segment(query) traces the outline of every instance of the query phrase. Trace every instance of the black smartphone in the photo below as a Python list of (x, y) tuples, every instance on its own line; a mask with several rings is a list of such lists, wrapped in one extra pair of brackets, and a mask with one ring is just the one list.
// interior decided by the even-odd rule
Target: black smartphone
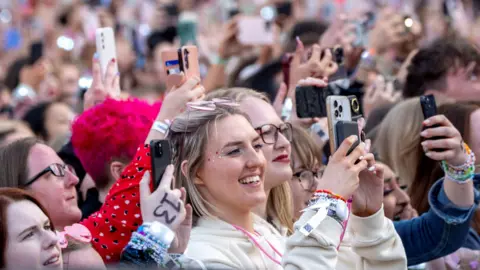
[(437, 110), (435, 98), (433, 95), (425, 95), (420, 97), (420, 103), (422, 108), (423, 116), (424, 114), (424, 119), (427, 119), (433, 116), (437, 115)]
[(327, 117), (326, 99), (326, 95), (325, 88), (321, 88), (313, 86), (297, 86), (295, 94), (296, 94), (296, 104), (297, 116), (300, 118), (326, 117)]
[(177, 17), (179, 14), (179, 10), (177, 4), (173, 3), (172, 4), (168, 4), (163, 6), (163, 7), (167, 14), (168, 15), (172, 17)]
[[(337, 143), (336, 148), (337, 150), (344, 140), (350, 136), (354, 135), (359, 136), (358, 123), (354, 121), (338, 121), (335, 127), (336, 136), (337, 138)], [(361, 140), (357, 140), (347, 152), (347, 156), (359, 145), (360, 141)]]
[(35, 42), (31, 44), (30, 48), (30, 52), (29, 61), (30, 65), (31, 65), (35, 64), (38, 60), (42, 58), (43, 54), (43, 42)]
[(172, 154), (170, 142), (167, 140), (153, 140), (150, 142), (151, 154), (151, 160), (153, 180), (153, 189), (156, 190), (160, 183), (166, 168), (166, 167), (172, 163)]
[[(437, 108), (435, 98), (433, 95), (425, 95), (420, 97), (420, 103), (422, 108), (423, 116), (424, 114), (424, 119), (427, 119), (436, 115), (437, 115)], [(432, 140), (444, 139), (446, 137), (433, 137), (429, 139)], [(429, 127), (427, 128), (433, 128), (441, 126), (437, 124)], [(439, 152), (443, 152), (445, 150), (443, 149), (435, 149), (435, 151)], [(426, 129), (424, 126), (423, 130)]]
[(283, 15), (288, 17), (292, 15), (292, 5), (291, 1), (286, 1), (278, 3), (276, 5), (277, 14), (279, 15)]

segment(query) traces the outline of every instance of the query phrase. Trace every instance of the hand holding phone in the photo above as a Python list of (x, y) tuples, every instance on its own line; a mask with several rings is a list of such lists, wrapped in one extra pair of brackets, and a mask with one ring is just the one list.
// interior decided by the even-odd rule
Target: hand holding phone
[(96, 50), (97, 54), (100, 64), (102, 72), (102, 77), (104, 80), (107, 70), (108, 64), (113, 61), (114, 65), (114, 74), (118, 74), (118, 65), (116, 61), (117, 57), (116, 52), (116, 47), (114, 33), (113, 29), (109, 27), (104, 28), (98, 28), (95, 33), (96, 39)]
[(171, 164), (172, 160), (171, 146), (169, 140), (154, 140), (150, 142), (151, 154), (152, 171), (153, 177), (153, 190), (156, 190), (159, 186), (167, 166)]
[(161, 57), (164, 70), (167, 75), (167, 89), (169, 90), (176, 86), (179, 86), (188, 79), (193, 77), (200, 78), (200, 69), (198, 57), (198, 50), (196, 46), (184, 46), (176, 50), (167, 50), (161, 52)]

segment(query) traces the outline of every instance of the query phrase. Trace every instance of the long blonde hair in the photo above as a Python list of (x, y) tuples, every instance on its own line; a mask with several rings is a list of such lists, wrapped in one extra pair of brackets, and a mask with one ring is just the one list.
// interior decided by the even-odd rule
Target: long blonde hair
[(422, 150), (420, 133), (422, 130), (422, 123), (424, 119), (420, 104), (419, 98), (413, 98), (403, 101), (390, 110), (380, 125), (374, 145), (375, 150), (379, 156), (380, 160), (394, 170), (398, 175), (403, 183), (410, 185), (414, 181), (417, 168), (420, 158), (418, 153)]
[[(267, 215), (276, 218), (280, 223), (280, 225), (288, 229), (289, 233), (293, 232), (293, 204), (292, 206), (290, 187), (287, 180), (285, 182), (278, 186), (272, 188), (269, 194), (267, 205)], [(215, 98), (226, 98), (234, 101), (240, 103), (249, 97), (257, 98), (266, 102), (269, 104), (271, 103), (269, 99), (266, 95), (247, 88), (230, 88), (228, 89), (220, 89), (208, 94), (206, 98), (208, 100)]]

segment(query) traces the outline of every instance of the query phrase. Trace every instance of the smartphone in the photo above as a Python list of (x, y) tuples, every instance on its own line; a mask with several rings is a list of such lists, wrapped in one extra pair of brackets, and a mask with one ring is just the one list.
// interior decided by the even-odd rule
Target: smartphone
[(278, 16), (279, 15), (283, 15), (287, 17), (291, 16), (292, 14), (292, 2), (290, 1), (282, 1), (284, 2), (276, 3), (276, 8)]
[(184, 73), (185, 75), (185, 79), (190, 79), (188, 78), (195, 77), (200, 78), (200, 67), (199, 63), (198, 50), (196, 46), (184, 46), (179, 49), (178, 50), (178, 56), (180, 71)]
[(406, 14), (403, 18), (404, 28), (405, 26), (405, 32), (407, 33), (411, 32), (411, 28), (412, 28), (414, 22), (412, 17), (407, 15)]
[(39, 41), (41, 42), (35, 42), (31, 44), (30, 48), (30, 52), (29, 61), (30, 65), (31, 65), (35, 64), (38, 60), (42, 58), (43, 54), (43, 50), (44, 46), (43, 47), (43, 42)]
[(297, 116), (300, 118), (310, 118), (319, 117), (319, 118), (327, 116), (327, 111), (325, 102), (326, 96), (325, 92), (325, 88), (321, 88), (313, 86), (297, 86), (295, 91), (296, 103)]
[[(437, 108), (435, 98), (433, 95), (425, 95), (420, 97), (420, 103), (422, 108), (423, 116), (424, 114), (424, 119), (427, 119), (436, 115), (437, 115)], [(428, 139), (431, 140), (445, 139), (445, 137), (432, 137)], [(437, 124), (429, 127), (427, 128), (433, 128), (441, 126)], [(435, 149), (435, 151), (439, 152), (443, 152), (445, 150), (443, 149)], [(423, 130), (426, 129), (424, 126)]]
[(164, 71), (167, 75), (166, 82), (167, 90), (171, 89), (175, 86), (178, 86), (182, 84), (185, 76), (181, 75), (181, 70), (179, 58), (178, 50), (166, 50), (161, 52), (161, 58), (162, 64)]
[(198, 17), (195, 13), (191, 12), (184, 12), (180, 14), (179, 19), (177, 26), (177, 31), (180, 41), (180, 45), (182, 46), (196, 44), (197, 34)]
[[(354, 135), (359, 136), (358, 123), (354, 121), (338, 121), (335, 127), (336, 138), (337, 136), (336, 148), (334, 149), (338, 149), (338, 148), (344, 140), (350, 136)], [(360, 141), (361, 140), (357, 140), (351, 147), (347, 152), (347, 156), (359, 145)]]
[[(102, 73), (102, 78), (104, 78), (106, 74), (107, 69), (109, 62), (113, 59), (117, 59), (116, 51), (116, 47), (114, 33), (113, 29), (109, 27), (104, 28), (100, 28), (96, 29), (95, 38), (96, 36), (96, 50), (100, 64)], [(118, 74), (118, 66), (116, 61), (114, 64), (114, 74)]]
[[(340, 96), (332, 95), (327, 97), (326, 102), (327, 106), (327, 115), (329, 134), (329, 141), (330, 145), (331, 153), (334, 153), (337, 149), (338, 141), (336, 131), (336, 126), (339, 121), (352, 121), (350, 101), (347, 96)], [(358, 129), (357, 132), (358, 135)]]
[(424, 114), (424, 119), (427, 119), (433, 116), (437, 115), (437, 108), (435, 98), (433, 95), (425, 95), (420, 97), (420, 103), (422, 108), (423, 116)]
[(168, 16), (175, 17), (176, 17), (180, 14), (179, 13), (178, 5), (174, 3), (169, 4), (163, 6), (163, 7)]
[(151, 154), (151, 160), (153, 180), (153, 190), (157, 189), (160, 183), (166, 168), (166, 167), (172, 163), (172, 154), (170, 142), (167, 140), (153, 140), (150, 142)]
[[(273, 22), (264, 19), (261, 17), (245, 16), (240, 18), (237, 24), (238, 30), (237, 38), (240, 43), (246, 45), (270, 45), (274, 43)], [(251, 30), (255, 29), (255, 31)]]

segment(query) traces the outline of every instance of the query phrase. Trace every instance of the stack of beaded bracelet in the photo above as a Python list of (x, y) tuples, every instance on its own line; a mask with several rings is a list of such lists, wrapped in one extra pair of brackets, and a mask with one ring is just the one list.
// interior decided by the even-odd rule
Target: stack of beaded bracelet
[(465, 153), (469, 156), (468, 157), (466, 163), (462, 165), (458, 166), (453, 166), (448, 164), (444, 161), (441, 162), (442, 169), (444, 170), (445, 174), (449, 179), (454, 181), (458, 183), (466, 183), (466, 181), (472, 178), (475, 172), (475, 162), (476, 160), (475, 155), (466, 143), (463, 143)]
[(327, 190), (317, 190), (310, 201), (307, 209), (316, 209), (315, 204), (316, 205), (320, 202), (329, 202), (329, 205), (327, 207), (327, 215), (339, 222), (342, 227), (344, 227), (344, 221), (348, 218), (348, 214), (347, 201), (343, 197), (333, 193)]
[(129, 246), (136, 250), (140, 250), (144, 252), (149, 256), (154, 259), (157, 264), (161, 266), (165, 266), (165, 256), (168, 255), (168, 246), (161, 242), (156, 240), (154, 237), (148, 234), (143, 234), (140, 232), (134, 232), (129, 242)]

